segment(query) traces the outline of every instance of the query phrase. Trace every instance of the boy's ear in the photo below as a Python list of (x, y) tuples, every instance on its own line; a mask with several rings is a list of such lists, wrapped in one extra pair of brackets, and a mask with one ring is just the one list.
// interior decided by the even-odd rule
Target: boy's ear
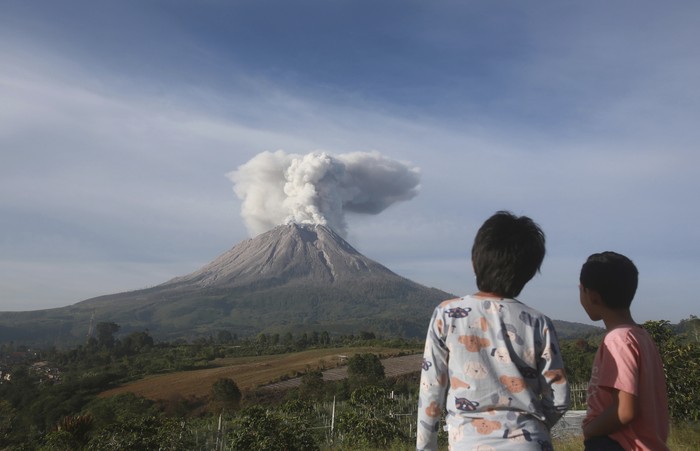
[(605, 305), (602, 300), (602, 298), (599, 293), (595, 290), (591, 289), (587, 289), (587, 292), (589, 300), (592, 304), (597, 305)]

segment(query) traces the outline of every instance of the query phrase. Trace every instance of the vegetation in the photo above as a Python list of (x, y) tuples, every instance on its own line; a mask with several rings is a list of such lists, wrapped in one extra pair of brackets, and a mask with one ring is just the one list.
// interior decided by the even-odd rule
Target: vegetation
[(227, 378), (221, 378), (211, 385), (210, 402), (210, 410), (214, 413), (220, 414), (227, 411), (232, 412), (238, 410), (242, 396), (241, 391), (233, 379)]
[[(670, 413), (673, 419), (677, 421), (691, 421), (696, 422), (700, 421), (700, 374), (700, 344), (697, 340), (698, 336), (685, 334), (679, 335), (675, 334), (670, 322), (663, 320), (659, 321), (649, 321), (644, 324), (645, 329), (650, 332), (658, 346), (662, 357), (666, 379)], [(697, 317), (691, 317), (697, 326)]]
[(353, 391), (348, 404), (348, 409), (344, 410), (338, 419), (338, 433), (345, 437), (350, 437), (353, 443), (361, 449), (372, 447), (386, 447), (394, 441), (407, 438), (403, 432), (398, 417), (391, 414), (398, 407), (395, 399), (389, 397), (385, 390), (377, 386), (369, 386)]
[[(152, 450), (286, 449), (291, 450), (413, 450), (419, 370), (388, 378), (379, 357), (388, 354), (414, 354), (423, 348), (420, 340), (384, 339), (366, 331), (351, 335), (332, 335), (325, 331), (259, 335), (242, 338), (223, 330), (211, 338), (157, 344), (146, 331), (132, 332), (117, 338), (119, 324), (99, 323), (94, 338), (71, 350), (37, 350), (13, 344), (0, 346), (0, 450)], [(696, 334), (697, 318), (692, 317), (675, 326), (664, 320), (644, 324), (657, 342), (663, 356), (674, 423), (671, 449), (693, 449), (688, 443), (698, 444), (699, 345)], [(589, 378), (592, 361), (601, 335), (566, 339), (560, 344), (570, 380), (583, 386)], [(153, 386), (170, 389), (170, 394), (148, 398), (129, 391), (148, 381)], [(342, 363), (347, 365), (347, 379), (326, 381), (322, 373)], [(260, 384), (299, 377), (295, 384), (283, 391), (260, 388)], [(561, 439), (555, 449), (581, 449), (580, 438), (573, 438), (570, 447)], [(187, 392), (174, 385), (178, 378), (200, 391)]]
[(319, 444), (311, 428), (310, 417), (311, 407), (302, 403), (286, 403), (282, 408), (273, 410), (258, 406), (251, 406), (234, 419), (228, 442), (233, 449), (248, 450), (261, 449), (268, 450), (306, 450), (311, 451), (319, 449)]

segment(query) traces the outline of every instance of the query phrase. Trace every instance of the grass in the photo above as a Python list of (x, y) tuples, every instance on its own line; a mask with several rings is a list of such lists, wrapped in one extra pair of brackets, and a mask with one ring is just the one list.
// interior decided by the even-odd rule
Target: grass
[[(688, 423), (682, 424), (672, 424), (670, 435), (667, 444), (669, 448), (674, 451), (697, 451), (700, 445), (700, 424), (692, 424)], [(553, 441), (554, 449), (558, 451), (583, 451), (583, 436), (572, 436), (565, 439), (556, 439)]]
[[(678, 451), (695, 451), (699, 449), (700, 439), (700, 424), (684, 423), (679, 423), (672, 425), (668, 443), (669, 450)], [(553, 446), (556, 451), (583, 451), (583, 437), (579, 435), (553, 440)], [(365, 450), (362, 451), (413, 451), (415, 448), (415, 443), (396, 442), (387, 447)], [(336, 447), (332, 448), (321, 448), (325, 451), (358, 451), (351, 448), (343, 448)], [(445, 445), (442, 449), (448, 449)]]
[(700, 423), (692, 423), (688, 422), (684, 423), (673, 424), (671, 428), (671, 432), (668, 443), (670, 449), (676, 451), (696, 451), (700, 446)]

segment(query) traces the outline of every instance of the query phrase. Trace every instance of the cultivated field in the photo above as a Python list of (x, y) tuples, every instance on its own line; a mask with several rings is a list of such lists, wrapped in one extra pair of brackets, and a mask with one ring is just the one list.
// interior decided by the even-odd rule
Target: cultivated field
[(104, 392), (99, 396), (106, 397), (128, 392), (156, 400), (167, 400), (176, 397), (203, 397), (208, 395), (212, 384), (221, 378), (232, 378), (243, 391), (272, 384), (271, 388), (288, 388), (299, 384), (298, 375), (311, 370), (319, 369), (324, 371), (324, 379), (337, 380), (346, 377), (346, 368), (343, 367), (349, 358), (356, 354), (371, 353), (381, 355), (387, 377), (420, 371), (421, 356), (417, 354), (400, 357), (395, 357), (402, 353), (407, 353), (406, 349), (375, 347), (315, 349), (296, 353), (260, 356), (217, 359), (211, 362), (212, 368), (149, 376)]

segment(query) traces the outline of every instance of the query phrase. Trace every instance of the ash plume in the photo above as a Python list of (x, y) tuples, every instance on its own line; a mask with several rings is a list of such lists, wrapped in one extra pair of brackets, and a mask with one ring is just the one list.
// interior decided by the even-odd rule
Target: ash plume
[(242, 201), (241, 213), (251, 235), (257, 235), (281, 224), (297, 223), (326, 225), (344, 237), (347, 233), (346, 212), (378, 214), (394, 203), (411, 199), (416, 196), (420, 177), (419, 169), (407, 163), (387, 158), (376, 152), (355, 152), (335, 156), (325, 152), (315, 152), (304, 155), (292, 154), (279, 150), (275, 152), (262, 152), (226, 176), (234, 182), (234, 192)]

